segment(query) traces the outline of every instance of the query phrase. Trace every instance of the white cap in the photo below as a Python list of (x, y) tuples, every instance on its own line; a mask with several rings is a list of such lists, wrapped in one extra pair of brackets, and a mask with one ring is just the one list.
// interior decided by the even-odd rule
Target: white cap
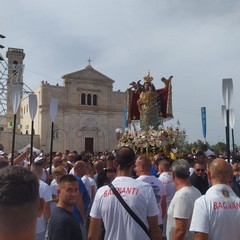
[(44, 158), (41, 156), (39, 156), (35, 158), (34, 161), (34, 162), (38, 162)]

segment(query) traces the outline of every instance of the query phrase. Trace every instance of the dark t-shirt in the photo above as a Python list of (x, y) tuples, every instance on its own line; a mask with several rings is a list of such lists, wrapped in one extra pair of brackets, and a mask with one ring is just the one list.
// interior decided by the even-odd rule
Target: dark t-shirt
[(57, 207), (54, 208), (52, 213), (51, 216), (49, 224), (48, 231), (49, 240), (82, 240), (82, 234), (81, 230), (80, 225), (71, 212), (68, 211), (63, 208), (57, 206)]
[(207, 176), (205, 173), (205, 177), (204, 179), (201, 177), (196, 175), (194, 171), (193, 173), (190, 177), (190, 183), (201, 192), (202, 195), (204, 195), (209, 188), (209, 185)]

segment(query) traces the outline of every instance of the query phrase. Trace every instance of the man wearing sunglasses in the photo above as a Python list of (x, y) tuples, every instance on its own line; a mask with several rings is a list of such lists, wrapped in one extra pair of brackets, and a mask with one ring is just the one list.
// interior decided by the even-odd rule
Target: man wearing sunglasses
[(209, 188), (209, 183), (206, 171), (206, 166), (204, 162), (198, 159), (197, 158), (194, 162), (194, 171), (192, 175), (190, 177), (190, 183), (200, 191), (203, 196)]

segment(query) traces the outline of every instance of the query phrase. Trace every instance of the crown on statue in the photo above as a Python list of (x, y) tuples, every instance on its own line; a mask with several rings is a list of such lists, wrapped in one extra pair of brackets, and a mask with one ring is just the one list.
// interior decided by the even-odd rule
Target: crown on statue
[(144, 76), (144, 83), (151, 83), (153, 79), (154, 78), (150, 75), (150, 71), (148, 71), (148, 75), (146, 76)]

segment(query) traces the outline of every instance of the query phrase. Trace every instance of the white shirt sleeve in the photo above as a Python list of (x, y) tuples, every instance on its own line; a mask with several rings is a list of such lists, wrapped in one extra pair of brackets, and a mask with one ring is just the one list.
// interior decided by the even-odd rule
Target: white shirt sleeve
[(191, 217), (192, 211), (191, 207), (189, 207), (190, 203), (188, 203), (188, 199), (183, 196), (179, 196), (178, 201), (178, 205), (177, 203), (174, 207), (173, 218), (188, 219), (192, 218)]
[(47, 184), (45, 187), (44, 197), (43, 197), (46, 203), (47, 202), (52, 201), (52, 193), (51, 189)]
[(190, 227), (190, 231), (197, 232), (199, 232), (209, 234), (209, 227), (210, 223), (209, 222), (209, 218), (207, 212), (207, 208), (204, 196), (201, 197), (195, 201), (194, 206), (194, 208), (191, 223)]

